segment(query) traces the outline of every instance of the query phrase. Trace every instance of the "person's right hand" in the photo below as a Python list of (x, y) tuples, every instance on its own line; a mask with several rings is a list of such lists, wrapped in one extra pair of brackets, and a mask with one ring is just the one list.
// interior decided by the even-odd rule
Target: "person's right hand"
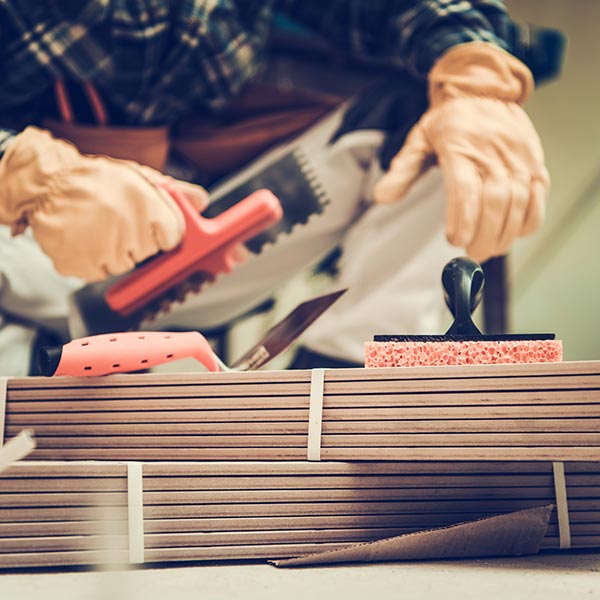
[[(13, 234), (21, 233), (29, 226), (42, 249), (52, 260), (58, 272), (64, 275), (75, 276), (91, 282), (129, 271), (138, 263), (160, 251), (173, 249), (181, 240), (185, 227), (183, 216), (176, 203), (164, 189), (156, 184), (168, 178), (158, 172), (133, 162), (98, 156), (84, 156), (70, 143), (54, 138), (46, 131), (28, 126), (8, 147), (0, 163), (0, 223), (11, 226)], [(202, 187), (186, 185), (184, 191), (188, 196), (193, 192), (195, 204), (202, 204), (207, 197)]]

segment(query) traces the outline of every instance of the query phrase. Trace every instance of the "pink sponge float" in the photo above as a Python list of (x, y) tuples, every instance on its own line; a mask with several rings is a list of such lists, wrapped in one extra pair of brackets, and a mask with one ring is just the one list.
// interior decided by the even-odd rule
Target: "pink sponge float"
[(365, 368), (458, 365), (558, 362), (562, 360), (562, 342), (558, 340), (515, 340), (479, 341), (381, 341), (365, 342)]
[(468, 257), (458, 257), (447, 263), (442, 272), (442, 282), (446, 304), (454, 316), (454, 321), (445, 335), (379, 335), (374, 337), (374, 341), (365, 343), (365, 368), (462, 365), (557, 362), (562, 360), (562, 342), (554, 339), (554, 334), (504, 334), (484, 335), (472, 321), (472, 312), (481, 300), (484, 281), (484, 274), (481, 266)]

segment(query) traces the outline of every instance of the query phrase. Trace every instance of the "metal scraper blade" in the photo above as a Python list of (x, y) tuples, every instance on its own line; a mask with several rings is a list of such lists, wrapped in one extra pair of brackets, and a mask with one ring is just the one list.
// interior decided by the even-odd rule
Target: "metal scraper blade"
[(297, 307), (282, 320), (271, 328), (260, 341), (240, 358), (231, 366), (232, 369), (244, 371), (258, 369), (283, 352), (324, 312), (348, 290), (343, 289), (332, 293), (320, 296), (301, 304)]

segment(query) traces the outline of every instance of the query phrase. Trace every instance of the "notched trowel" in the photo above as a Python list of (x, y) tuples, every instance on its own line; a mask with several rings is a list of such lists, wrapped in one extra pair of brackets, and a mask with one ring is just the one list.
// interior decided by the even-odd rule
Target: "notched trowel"
[(282, 233), (290, 233), (297, 225), (306, 223), (312, 214), (323, 212), (328, 200), (302, 155), (302, 150), (298, 147), (266, 163), (262, 161), (258, 166), (251, 165), (231, 182), (224, 182), (211, 191), (211, 202), (201, 215), (174, 185), (166, 187), (185, 214), (186, 231), (183, 241), (177, 249), (150, 259), (128, 274), (85, 286), (70, 297), (69, 327), (72, 338), (105, 333), (130, 331), (139, 328), (142, 323), (152, 321), (160, 312), (168, 312), (171, 303), (183, 301), (188, 293), (197, 293), (205, 282), (213, 280), (218, 273), (231, 271), (235, 263), (235, 247), (242, 242), (253, 254), (259, 254), (264, 246), (275, 242)]

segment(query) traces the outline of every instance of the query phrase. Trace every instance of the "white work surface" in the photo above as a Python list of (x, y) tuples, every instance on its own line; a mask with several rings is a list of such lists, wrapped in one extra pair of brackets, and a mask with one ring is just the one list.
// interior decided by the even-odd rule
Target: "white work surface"
[(35, 598), (47, 600), (188, 600), (256, 600), (335, 599), (406, 598), (412, 600), (439, 598), (446, 600), (500, 600), (583, 600), (600, 599), (600, 554), (580, 551), (513, 558), (383, 564), (329, 566), (320, 568), (278, 569), (268, 565), (247, 563), (193, 566), (181, 566), (105, 572), (80, 571), (11, 573), (0, 575), (0, 600), (27, 600)]

